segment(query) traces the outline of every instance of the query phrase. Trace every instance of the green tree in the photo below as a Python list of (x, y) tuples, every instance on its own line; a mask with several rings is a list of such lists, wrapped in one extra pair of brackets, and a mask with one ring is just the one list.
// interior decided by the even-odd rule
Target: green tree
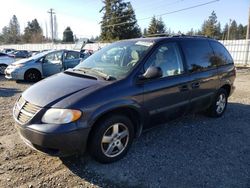
[(152, 18), (148, 28), (148, 32), (149, 36), (151, 34), (159, 34), (164, 33), (166, 32), (166, 28), (164, 22), (163, 23), (162, 18), (157, 19), (154, 15), (153, 18)]
[(220, 24), (221, 23), (217, 23), (217, 17), (215, 12), (213, 11), (209, 17), (208, 20), (204, 21), (203, 26), (202, 24), (202, 28), (201, 30), (202, 34), (213, 38), (219, 38), (221, 37)]
[(234, 19), (231, 23), (230, 27), (230, 31), (229, 34), (230, 34), (229, 38), (230, 40), (234, 40), (239, 38), (238, 33), (238, 28), (237, 23)]
[(13, 15), (12, 19), (10, 21), (9, 26), (10, 38), (9, 42), (12, 43), (16, 44), (16, 43), (20, 42), (20, 26), (18, 21), (16, 15)]
[(12, 18), (10, 21), (8, 26), (3, 27), (2, 31), (2, 35), (3, 41), (5, 43), (11, 44), (9, 43), (15, 44), (19, 42), (20, 42), (20, 28), (19, 23), (16, 16), (14, 14)]
[(63, 35), (63, 42), (74, 42), (73, 32), (72, 31), (70, 27), (68, 27), (64, 30)]
[(43, 41), (43, 33), (42, 29), (39, 24), (37, 20), (38, 19), (35, 19), (30, 22), (28, 22), (27, 26), (24, 30), (23, 41), (27, 43), (39, 43)]
[(237, 31), (238, 29), (238, 39), (245, 39), (246, 37), (244, 29), (244, 26), (241, 24), (239, 24), (238, 27)]
[(192, 27), (191, 30), (186, 33), (186, 35), (190, 35), (191, 36), (195, 35), (195, 32)]
[(147, 29), (145, 28), (144, 27), (143, 34), (145, 37), (148, 33)]
[(141, 32), (136, 19), (135, 13), (132, 6), (130, 2), (123, 2), (123, 0), (105, 0), (103, 1), (104, 5), (103, 8), (99, 11), (104, 13), (101, 23), (101, 39), (104, 41), (108, 41), (119, 40), (123, 39), (136, 38), (141, 36)]

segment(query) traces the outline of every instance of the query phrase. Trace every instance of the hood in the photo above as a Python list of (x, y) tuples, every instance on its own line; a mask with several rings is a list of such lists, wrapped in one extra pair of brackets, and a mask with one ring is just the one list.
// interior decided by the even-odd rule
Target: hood
[(31, 59), (27, 58), (29, 59), (26, 58), (24, 59), (22, 59), (17, 61), (13, 63), (12, 64), (12, 65), (25, 64), (31, 62), (29, 61), (34, 61), (34, 59)]
[[(22, 95), (25, 100), (35, 105), (42, 107), (50, 107), (54, 105), (54, 104), (75, 93), (80, 91), (87, 90), (87, 88), (93, 87), (102, 83), (102, 81), (96, 80), (88, 79), (81, 77), (70, 75), (64, 73), (60, 73), (55, 75), (41, 81), (33, 85), (25, 91)], [(86, 91), (85, 95), (88, 92)]]

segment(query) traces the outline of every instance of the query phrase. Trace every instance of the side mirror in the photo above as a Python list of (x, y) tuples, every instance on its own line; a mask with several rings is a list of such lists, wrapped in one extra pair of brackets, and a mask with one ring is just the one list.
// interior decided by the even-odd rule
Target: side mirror
[(151, 79), (158, 78), (162, 77), (163, 74), (161, 68), (159, 67), (150, 66), (143, 75), (140, 76), (140, 79)]

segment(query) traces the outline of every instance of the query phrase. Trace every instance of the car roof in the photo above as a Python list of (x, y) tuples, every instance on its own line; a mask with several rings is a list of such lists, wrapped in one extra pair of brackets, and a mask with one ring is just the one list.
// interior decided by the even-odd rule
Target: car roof
[(218, 41), (216, 40), (205, 36), (193, 35), (195, 36), (187, 35), (175, 35), (171, 36), (165, 36), (148, 37), (142, 38), (128, 39), (128, 41), (143, 41), (152, 42), (156, 43), (164, 40), (174, 40), (172, 39), (177, 40), (207, 40)]

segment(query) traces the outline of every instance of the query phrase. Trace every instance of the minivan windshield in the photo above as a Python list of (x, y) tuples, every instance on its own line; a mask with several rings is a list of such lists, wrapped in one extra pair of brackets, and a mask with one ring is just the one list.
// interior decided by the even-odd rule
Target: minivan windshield
[(154, 43), (151, 41), (134, 41), (122, 41), (113, 43), (103, 48), (95, 53), (91, 56), (84, 60), (80, 62), (80, 64), (75, 67), (74, 70), (81, 70), (86, 71), (90, 74), (100, 74), (99, 76), (105, 75), (107, 77), (111, 77), (114, 79), (121, 79), (125, 77), (133, 68), (145, 54)]

